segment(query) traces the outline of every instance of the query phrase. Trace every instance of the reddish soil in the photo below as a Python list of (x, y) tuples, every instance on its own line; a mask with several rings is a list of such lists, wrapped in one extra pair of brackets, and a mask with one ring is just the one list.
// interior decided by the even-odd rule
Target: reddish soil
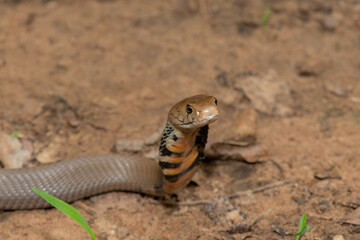
[[(198, 186), (191, 185), (177, 195), (181, 202), (209, 200), (212, 204), (170, 207), (159, 204), (150, 197), (132, 193), (114, 192), (75, 202), (73, 206), (83, 214), (99, 239), (293, 239), (301, 215), (307, 212), (311, 230), (302, 238), (331, 240), (336, 235), (342, 235), (346, 239), (360, 239), (360, 226), (344, 223), (341, 219), (360, 205), (360, 2), (356, 0), (338, 1), (293, 1), (278, 0), (268, 1), (271, 12), (267, 25), (260, 22), (266, 7), (263, 1), (235, 0), (221, 2), (212, 0), (139, 1), (112, 0), (108, 1), (36, 1), (2, 0), (0, 6), (0, 131), (9, 135), (14, 131), (38, 154), (27, 165), (31, 166), (83, 155), (109, 153), (118, 139), (145, 139), (165, 125), (167, 111), (171, 105), (185, 97), (201, 93), (211, 94), (218, 98), (222, 116), (210, 129), (209, 144), (221, 139), (231, 138), (238, 126), (235, 100), (244, 92), (257, 110), (257, 141), (269, 153), (269, 160), (251, 165), (240, 161), (222, 161), (214, 160), (204, 163), (194, 179)], [(87, 233), (75, 222), (55, 209), (0, 212), (0, 239), (89, 239)], [(232, 194), (287, 180), (288, 184), (232, 198)], [(158, 148), (154, 145), (139, 153), (144, 154)]]

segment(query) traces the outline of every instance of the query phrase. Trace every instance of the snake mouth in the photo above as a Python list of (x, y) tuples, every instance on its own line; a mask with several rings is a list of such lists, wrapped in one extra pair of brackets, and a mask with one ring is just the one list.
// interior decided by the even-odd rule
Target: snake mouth
[(216, 113), (216, 115), (214, 114), (215, 115), (210, 115), (203, 119), (199, 121), (186, 123), (185, 124), (181, 124), (180, 126), (187, 129), (197, 127), (195, 128), (199, 128), (214, 122), (217, 120), (218, 116)]
[(208, 122), (204, 125), (212, 123), (217, 120), (218, 116), (219, 115), (211, 115), (209, 116), (201, 122)]

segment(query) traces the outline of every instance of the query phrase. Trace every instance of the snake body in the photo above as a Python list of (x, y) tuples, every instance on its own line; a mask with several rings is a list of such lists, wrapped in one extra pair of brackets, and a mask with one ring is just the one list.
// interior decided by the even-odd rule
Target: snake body
[(166, 126), (163, 133), (159, 149), (159, 157), (157, 161), (144, 158), (115, 155), (100, 155), (80, 157), (65, 161), (41, 165), (37, 167), (18, 169), (0, 169), (0, 209), (7, 210), (45, 208), (50, 206), (46, 201), (32, 191), (33, 187), (44, 191), (67, 202), (72, 202), (84, 198), (111, 191), (126, 191), (137, 192), (159, 196), (174, 193), (187, 185), (198, 168), (201, 161), (204, 157), (204, 149), (207, 141), (208, 125), (216, 120), (218, 116), (217, 100), (213, 96), (197, 95), (185, 99), (177, 103), (170, 109)]

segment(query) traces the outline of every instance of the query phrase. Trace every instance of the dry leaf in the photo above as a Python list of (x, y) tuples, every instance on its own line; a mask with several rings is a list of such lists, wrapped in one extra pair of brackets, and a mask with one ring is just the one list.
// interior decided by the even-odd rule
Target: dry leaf
[(360, 208), (358, 208), (352, 212), (348, 214), (343, 218), (343, 222), (346, 223), (357, 225), (360, 225)]
[(268, 160), (268, 156), (267, 152), (262, 146), (258, 144), (250, 146), (246, 146), (246, 147), (240, 145), (236, 145), (235, 142), (228, 143), (226, 142), (219, 142), (211, 145), (211, 149), (209, 153), (208, 154), (209, 157), (214, 157), (222, 159), (230, 159), (243, 160), (249, 163), (252, 163), (264, 161)]

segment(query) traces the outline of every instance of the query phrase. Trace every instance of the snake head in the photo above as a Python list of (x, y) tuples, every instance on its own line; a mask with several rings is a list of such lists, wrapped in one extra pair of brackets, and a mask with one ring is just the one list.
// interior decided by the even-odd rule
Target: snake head
[(217, 104), (217, 100), (215, 97), (207, 95), (197, 95), (190, 97), (186, 98), (173, 106), (170, 110), (168, 116), (168, 120), (173, 126), (177, 128), (185, 131), (194, 130), (200, 128), (213, 122), (218, 118), (219, 112)]

